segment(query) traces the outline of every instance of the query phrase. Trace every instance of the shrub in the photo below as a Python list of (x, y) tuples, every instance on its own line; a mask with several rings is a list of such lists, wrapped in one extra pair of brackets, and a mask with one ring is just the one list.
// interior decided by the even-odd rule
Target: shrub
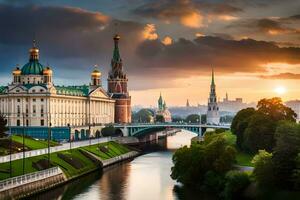
[(248, 187), (251, 182), (249, 177), (247, 173), (239, 171), (230, 171), (226, 174), (225, 178), (225, 182), (226, 181), (224, 190), (222, 195), (223, 195), (225, 199), (231, 200), (232, 199), (242, 199), (243, 195), (243, 191)]
[(72, 166), (77, 169), (83, 168), (85, 166), (81, 163), (80, 159), (77, 158), (71, 155), (61, 153), (57, 153), (57, 156)]

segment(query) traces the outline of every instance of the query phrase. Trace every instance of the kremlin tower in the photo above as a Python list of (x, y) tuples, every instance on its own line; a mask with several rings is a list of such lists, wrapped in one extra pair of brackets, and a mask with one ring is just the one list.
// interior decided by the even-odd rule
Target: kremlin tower
[(214, 71), (212, 68), (212, 77), (210, 89), (210, 93), (208, 101), (207, 119), (207, 124), (219, 124), (220, 122), (219, 109), (217, 101), (216, 90), (216, 86), (214, 80)]
[(131, 121), (131, 98), (129, 95), (127, 87), (128, 78), (127, 77), (123, 70), (123, 65), (119, 50), (119, 43), (120, 37), (119, 35), (115, 35), (113, 39), (114, 39), (114, 46), (113, 57), (111, 61), (111, 69), (108, 76), (108, 92), (112, 99), (116, 100), (115, 105), (115, 123), (130, 123)]

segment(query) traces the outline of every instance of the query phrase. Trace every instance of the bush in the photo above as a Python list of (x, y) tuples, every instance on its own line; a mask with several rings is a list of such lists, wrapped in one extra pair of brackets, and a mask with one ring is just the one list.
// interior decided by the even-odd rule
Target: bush
[(273, 157), (272, 153), (269, 153), (264, 150), (260, 150), (258, 154), (253, 158), (254, 169), (253, 174), (257, 182), (261, 185), (272, 185), (274, 180), (274, 171), (272, 157)]
[[(53, 167), (54, 165), (50, 162), (49, 164), (48, 159), (41, 159), (36, 162), (33, 162), (32, 165), (32, 167), (40, 171), (41, 170), (47, 169)], [(50, 167), (49, 165), (50, 163)]]
[(85, 166), (81, 163), (80, 159), (77, 158), (71, 155), (61, 153), (57, 153), (57, 155), (58, 157), (66, 162), (72, 166), (77, 169), (83, 168)]
[(225, 178), (225, 182), (226, 181), (224, 190), (222, 195), (223, 195), (225, 199), (231, 200), (232, 199), (243, 199), (243, 191), (248, 187), (251, 182), (249, 177), (247, 173), (238, 171), (230, 171), (226, 174)]

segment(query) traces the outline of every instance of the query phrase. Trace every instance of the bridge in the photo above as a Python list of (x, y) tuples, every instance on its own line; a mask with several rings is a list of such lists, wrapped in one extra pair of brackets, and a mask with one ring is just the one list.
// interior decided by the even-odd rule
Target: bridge
[(230, 125), (218, 125), (200, 124), (196, 124), (172, 123), (157, 123), (153, 124), (149, 123), (134, 123), (130, 124), (114, 124), (114, 127), (118, 129), (122, 132), (123, 136), (140, 136), (154, 131), (158, 131), (163, 130), (168, 128), (181, 129), (187, 130), (192, 132), (200, 136), (209, 128), (214, 129), (223, 129), (228, 130), (230, 129)]

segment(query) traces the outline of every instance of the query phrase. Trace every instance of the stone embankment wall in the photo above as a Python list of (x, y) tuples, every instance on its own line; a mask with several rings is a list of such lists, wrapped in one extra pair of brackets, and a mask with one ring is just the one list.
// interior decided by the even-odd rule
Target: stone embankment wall
[[(10, 179), (5, 181), (1, 181), (0, 184), (0, 199), (2, 200), (17, 199), (27, 197), (31, 195), (56, 186), (66, 181), (67, 179), (62, 171), (57, 167), (58, 168), (53, 168), (39, 172), (28, 174)], [(53, 170), (58, 170), (54, 173)]]

